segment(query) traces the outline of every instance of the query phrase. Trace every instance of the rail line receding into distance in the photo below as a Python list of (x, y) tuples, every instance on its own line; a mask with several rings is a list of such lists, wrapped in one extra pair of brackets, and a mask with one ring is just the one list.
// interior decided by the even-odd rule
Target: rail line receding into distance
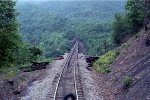
[(80, 75), (78, 63), (78, 42), (76, 42), (68, 55), (67, 58), (66, 62), (64, 63), (62, 72), (61, 72), (57, 82), (56, 85), (55, 91), (54, 94), (53, 100), (63, 100), (64, 96), (66, 96), (66, 95), (71, 93), (72, 94), (76, 96), (76, 100), (85, 100), (84, 97), (83, 88), (82, 88)]

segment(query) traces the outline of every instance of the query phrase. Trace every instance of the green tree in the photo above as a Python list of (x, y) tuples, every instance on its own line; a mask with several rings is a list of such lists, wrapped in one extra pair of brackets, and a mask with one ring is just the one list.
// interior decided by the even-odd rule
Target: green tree
[(140, 30), (144, 25), (144, 0), (128, 0), (125, 7), (126, 9), (126, 15), (122, 15), (118, 13), (115, 14), (115, 21), (113, 23), (113, 40), (115, 43), (115, 44), (119, 45), (127, 41), (128, 39), (129, 38)]
[(15, 2), (12, 0), (0, 0), (0, 67), (1, 67), (7, 64), (15, 62), (13, 61), (15, 60), (13, 55), (17, 48), (18, 48), (19, 42), (21, 42), (20, 35), (18, 33), (18, 25), (16, 21), (16, 12), (14, 6), (15, 8)]
[(116, 13), (115, 16), (115, 21), (113, 23), (113, 28), (112, 26), (113, 30), (113, 34), (112, 32), (113, 38), (114, 43), (118, 45), (122, 44), (125, 39), (126, 36), (128, 36), (126, 35), (130, 33), (129, 27), (126, 17), (122, 16), (120, 13)]
[(139, 31), (141, 27), (142, 28), (144, 24), (144, 0), (128, 0), (126, 6), (127, 14), (126, 14), (128, 21), (129, 24), (131, 29), (129, 30), (132, 30), (133, 33), (135, 33)]

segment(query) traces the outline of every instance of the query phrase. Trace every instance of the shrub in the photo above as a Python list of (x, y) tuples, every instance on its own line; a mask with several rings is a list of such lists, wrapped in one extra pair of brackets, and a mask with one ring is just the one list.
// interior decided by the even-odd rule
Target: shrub
[(29, 48), (30, 52), (31, 53), (35, 56), (40, 55), (42, 55), (42, 52), (39, 48), (35, 47), (31, 47), (33, 48)]
[(107, 73), (111, 72), (111, 69), (109, 68), (109, 64), (111, 64), (116, 57), (117, 57), (119, 53), (118, 50), (112, 50), (114, 51), (109, 51), (109, 52), (103, 55), (94, 63), (94, 67), (96, 67), (96, 70), (101, 73)]
[(97, 66), (96, 69), (98, 72), (102, 73), (102, 74), (111, 72), (111, 69), (106, 65), (101, 66), (103, 65), (99, 66)]
[(126, 77), (123, 78), (123, 84), (125, 88), (129, 87), (132, 83), (133, 81), (131, 77), (126, 76)]

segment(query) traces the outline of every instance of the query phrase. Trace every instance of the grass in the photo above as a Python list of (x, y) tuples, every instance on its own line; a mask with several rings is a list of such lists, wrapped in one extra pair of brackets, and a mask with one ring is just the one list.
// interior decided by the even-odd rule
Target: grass
[(11, 65), (8, 67), (9, 66), (4, 66), (0, 68), (0, 80), (3, 80), (11, 78), (17, 75), (20, 71), (20, 69), (26, 68), (30, 69), (31, 64), (29, 63), (21, 65)]
[(129, 86), (131, 85), (133, 81), (131, 77), (125, 76), (123, 79), (123, 86), (127, 88), (127, 87), (131, 87)]
[(12, 66), (10, 67), (4, 67), (0, 68), (0, 80), (3, 80), (8, 79), (12, 77), (13, 77), (19, 73), (19, 68), (17, 67)]
[[(11, 78), (17, 75), (20, 71), (20, 69), (24, 69), (25, 68), (30, 70), (31, 68), (30, 69), (31, 63), (25, 63), (27, 64), (19, 65), (11, 65), (8, 67), (9, 66), (4, 66), (0, 68), (0, 80), (3, 80)], [(37, 62), (47, 62), (52, 63), (53, 59), (51, 58), (47, 59), (38, 59)]]
[(119, 51), (117, 50), (114, 50), (110, 51), (107, 53), (101, 56), (94, 64), (94, 66), (98, 72), (102, 73), (102, 74), (111, 72), (111, 70), (109, 66), (113, 61), (119, 54)]
[(53, 58), (46, 58), (42, 56), (38, 57), (39, 58), (35, 61), (38, 62), (47, 62), (52, 63), (53, 62)]

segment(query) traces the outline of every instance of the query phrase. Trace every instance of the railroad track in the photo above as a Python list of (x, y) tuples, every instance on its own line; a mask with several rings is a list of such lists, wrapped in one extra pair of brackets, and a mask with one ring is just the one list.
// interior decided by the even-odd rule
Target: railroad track
[(85, 100), (84, 98), (83, 89), (81, 84), (81, 80), (80, 75), (78, 63), (78, 42), (76, 42), (68, 56), (66, 61), (63, 66), (63, 69), (58, 78), (58, 81), (57, 81), (54, 95), (53, 100), (63, 100), (64, 96), (68, 95), (69, 94), (74, 94), (72, 95), (76, 96), (76, 100)]

